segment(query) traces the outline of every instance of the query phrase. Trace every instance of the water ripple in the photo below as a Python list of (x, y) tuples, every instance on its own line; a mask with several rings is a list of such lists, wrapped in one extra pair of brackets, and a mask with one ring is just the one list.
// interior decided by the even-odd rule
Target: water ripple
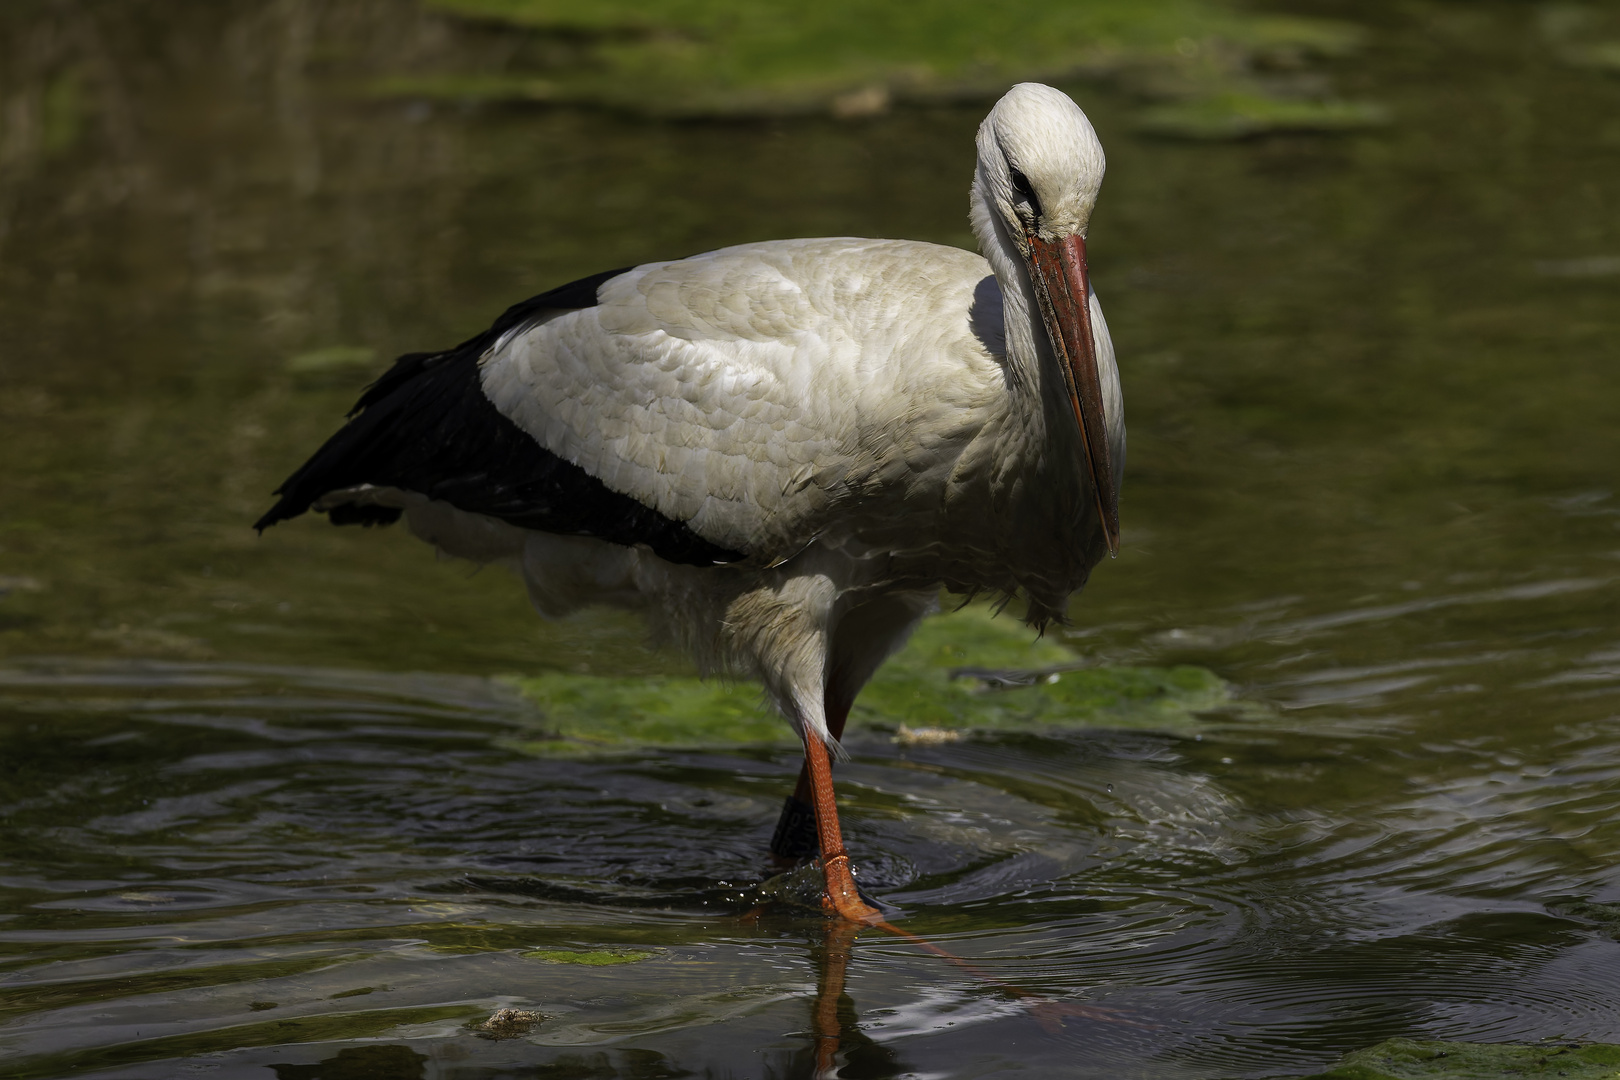
[[(640, 1044), (703, 1028), (794, 1030), (816, 982), (806, 947), (822, 933), (820, 920), (751, 911), (769, 827), (798, 765), (793, 753), (686, 752), (567, 762), (526, 757), (506, 747), (525, 710), (492, 682), (234, 666), (54, 663), (13, 667), (0, 677), (0, 712), (52, 749), (31, 783), (4, 788), (5, 845), (0, 882), (0, 1047), (25, 1057), (87, 1047), (236, 1045), (227, 1034), (272, 1013), (280, 1021), (454, 1036), (457, 1020), (504, 1003), (557, 1016), (534, 1046), (608, 1046), (632, 1034)], [(1555, 912), (1555, 898), (1593, 897), (1620, 883), (1620, 770), (1610, 721), (1588, 718), (1536, 743), (1435, 731), (1421, 757), (1380, 727), (1300, 727), (1284, 712), (1189, 732), (1088, 732), (904, 748), (864, 735), (840, 770), (848, 834), (866, 882), (902, 911), (905, 923), (1002, 981), (1056, 1002), (1057, 1022), (901, 941), (862, 937), (849, 978), (871, 1038), (897, 1048), (924, 1037), (949, 1045), (963, 1029), (1025, 1030), (1127, 1060), (1166, 1059), (1205, 1073), (1258, 1073), (1392, 1030), (1485, 1038), (1620, 1035), (1620, 970), (1613, 940)], [(532, 950), (650, 945), (675, 996), (640, 991), (635, 968), (556, 971), (523, 955)], [(1398, 670), (1368, 665), (1299, 678), (1295, 685), (1367, 685)], [(1326, 812), (1319, 787), (1354, 780)]]

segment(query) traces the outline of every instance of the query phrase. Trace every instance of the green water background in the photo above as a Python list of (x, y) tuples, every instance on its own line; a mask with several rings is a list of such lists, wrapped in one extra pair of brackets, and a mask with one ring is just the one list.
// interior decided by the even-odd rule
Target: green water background
[[(801, 1071), (820, 931), (813, 920), (738, 921), (794, 759), (791, 749), (653, 751), (609, 760), (547, 760), (522, 748), (545, 718), (492, 674), (682, 678), (688, 670), (616, 615), (541, 623), (503, 572), (440, 562), (407, 535), (298, 522), (258, 538), (246, 526), (389, 356), (462, 340), (511, 301), (600, 268), (781, 235), (904, 236), (962, 245), (977, 103), (912, 105), (847, 122), (822, 115), (674, 124), (591, 110), (485, 107), (361, 93), (351, 72), (503, 46), (403, 5), (222, 4), (18, 4), (5, 14), (0, 166), (0, 690), (0, 1048), (40, 1075), (168, 1076), (182, 1057), (234, 1076), (335, 1074), (369, 1054), (405, 1075), (793, 1075)], [(1159, 1077), (1299, 1075), (1385, 1038), (1620, 1040), (1620, 716), (1620, 499), (1620, 81), (1590, 58), (1620, 33), (1613, 8), (1502, 2), (1291, 6), (1360, 26), (1361, 51), (1306, 70), (1390, 119), (1360, 134), (1185, 143), (1144, 132), (1141, 87), (1113, 80), (1073, 83), (1110, 155), (1090, 253), (1121, 358), (1131, 435), (1121, 557), (1098, 569), (1063, 644), (1087, 663), (1205, 668), (1231, 688), (1231, 703), (1174, 723), (904, 747), (874, 732), (843, 773), (850, 835), (867, 882), (926, 932), (1020, 985), (1119, 1010), (1128, 1022), (1071, 1020), (1055, 1035), (982, 987), (896, 943), (861, 939), (850, 974), (849, 1075), (1000, 1075), (1020, 1068)], [(529, 1038), (491, 1043), (461, 1028), (503, 1004), (549, 1016)], [(656, 953), (627, 965), (552, 965), (527, 953), (621, 948)]]

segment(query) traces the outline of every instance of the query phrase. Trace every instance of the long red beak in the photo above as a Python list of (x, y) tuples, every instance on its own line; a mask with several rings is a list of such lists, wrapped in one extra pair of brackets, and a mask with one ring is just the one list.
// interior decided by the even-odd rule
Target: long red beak
[(1053, 242), (1029, 236), (1034, 285), (1048, 334), (1059, 359), (1080, 430), (1099, 513), (1110, 555), (1117, 555), (1119, 542), (1118, 491), (1115, 482), (1091, 321), (1088, 275), (1084, 239), (1076, 235)]

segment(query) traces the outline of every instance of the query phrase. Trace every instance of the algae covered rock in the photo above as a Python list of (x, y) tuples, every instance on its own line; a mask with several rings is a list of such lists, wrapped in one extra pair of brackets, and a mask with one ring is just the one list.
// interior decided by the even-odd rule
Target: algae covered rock
[(1576, 919), (1594, 926), (1597, 930), (1620, 942), (1620, 903), (1587, 901), (1575, 901), (1557, 905), (1552, 908), (1553, 912), (1564, 917)]
[[(862, 693), (850, 717), (850, 733), (877, 733), (904, 742), (939, 742), (983, 732), (1024, 732), (1090, 727), (1172, 728), (1192, 722), (1197, 713), (1226, 705), (1232, 699), (1227, 685), (1210, 671), (1195, 667), (1087, 667), (1075, 653), (1051, 637), (1040, 637), (1012, 617), (995, 618), (987, 608), (976, 606), (924, 622), (905, 648), (889, 661)], [(638, 749), (796, 745), (792, 730), (765, 702), (758, 686), (686, 677), (616, 677), (550, 672), (512, 680), (519, 692), (539, 709), (542, 736), (517, 742), (525, 751), (554, 755)]]
[[(373, 94), (442, 101), (583, 104), (656, 117), (776, 116), (820, 113), (850, 119), (882, 113), (896, 103), (992, 100), (1014, 82), (1105, 79), (1124, 85), (1134, 96), (1183, 102), (1238, 95), (1272, 105), (1245, 108), (1239, 135), (1261, 130), (1345, 130), (1370, 115), (1352, 106), (1322, 102), (1321, 76), (1300, 77), (1310, 61), (1352, 52), (1362, 38), (1358, 27), (1331, 19), (1257, 14), (1217, 0), (1092, 0), (1086, 3), (1050, 3), (1045, 0), (934, 0), (926, 5), (890, 0), (835, 0), (798, 4), (733, 0), (422, 0), (427, 10), (482, 29), (502, 28), (514, 38), (511, 56), (531, 56), (532, 62), (403, 72), (374, 81)], [(1232, 128), (1204, 123), (1194, 125), (1196, 138), (1218, 137)], [(1190, 129), (1161, 119), (1155, 130), (1174, 136)]]
[(1145, 109), (1137, 122), (1140, 129), (1156, 135), (1204, 140), (1231, 140), (1278, 132), (1317, 133), (1345, 132), (1380, 126), (1388, 122), (1388, 113), (1380, 107), (1362, 103), (1301, 99), (1290, 100), (1251, 92), (1226, 92), (1179, 102), (1164, 104)]
[(654, 951), (617, 948), (588, 950), (570, 949), (534, 949), (518, 953), (523, 958), (554, 964), (568, 964), (595, 967), (613, 966), (640, 962), (658, 955)]
[(1569, 1080), (1620, 1080), (1620, 1045), (1547, 1042), (1536, 1044), (1490, 1044), (1394, 1039), (1346, 1056), (1335, 1068), (1302, 1080), (1498, 1080), (1565, 1077)]
[(1049, 636), (1039, 638), (1011, 617), (994, 618), (986, 608), (972, 607), (948, 616), (924, 621), (907, 647), (888, 662), (858, 698), (850, 719), (856, 725), (883, 730), (918, 729), (1027, 731), (1063, 727), (1173, 727), (1187, 723), (1195, 714), (1228, 703), (1229, 687), (1209, 670), (1192, 666), (1164, 667), (1085, 666), (1073, 652)]

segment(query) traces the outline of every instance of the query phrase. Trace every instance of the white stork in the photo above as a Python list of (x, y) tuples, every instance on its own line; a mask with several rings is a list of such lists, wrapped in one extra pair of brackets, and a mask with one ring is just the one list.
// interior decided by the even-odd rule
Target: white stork
[(970, 220), (983, 255), (915, 241), (832, 238), (763, 242), (598, 274), (512, 306), (488, 331), (449, 351), (405, 355), (363, 395), (347, 423), (283, 485), (259, 529), (314, 508), (338, 524), (384, 524), (405, 516), (413, 533), (451, 555), (517, 567), (539, 612), (554, 617), (599, 602), (638, 610), (708, 670), (757, 677), (804, 742), (806, 763), (771, 844), (777, 856), (822, 855), (828, 910), (860, 923), (878, 918), (856, 890), (836, 815), (829, 761), (857, 692), (935, 604), (939, 590), (1023, 596), (1031, 625), (1058, 619), (1104, 553), (1117, 550), (1117, 501), (1126, 446), (1121, 394), (1111, 342), (1087, 273), (1085, 237), (1106, 163), (1087, 116), (1061, 91), (1028, 82), (1012, 88), (979, 128)]

